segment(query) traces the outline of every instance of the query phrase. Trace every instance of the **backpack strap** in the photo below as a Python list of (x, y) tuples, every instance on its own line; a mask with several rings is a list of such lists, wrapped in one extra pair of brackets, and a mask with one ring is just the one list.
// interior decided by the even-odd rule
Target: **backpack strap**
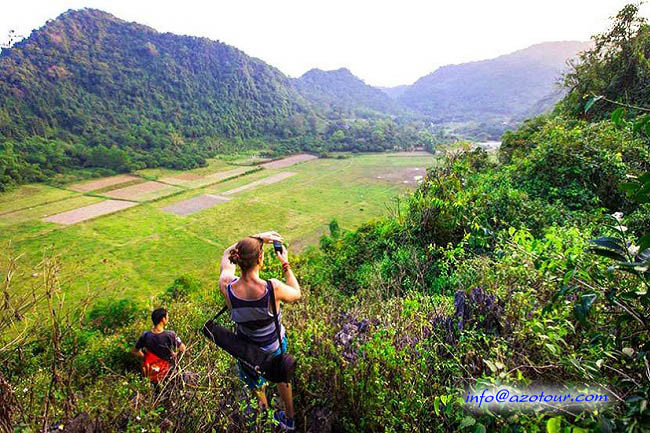
[(274, 289), (272, 284), (270, 280), (267, 280), (267, 287), (269, 291), (272, 310), (274, 318), (276, 331), (280, 349), (281, 354), (284, 352), (282, 348), (282, 343), (281, 334), (276, 305)]
[(226, 305), (214, 316), (213, 320), (216, 321), (222, 314), (228, 310), (228, 306)]

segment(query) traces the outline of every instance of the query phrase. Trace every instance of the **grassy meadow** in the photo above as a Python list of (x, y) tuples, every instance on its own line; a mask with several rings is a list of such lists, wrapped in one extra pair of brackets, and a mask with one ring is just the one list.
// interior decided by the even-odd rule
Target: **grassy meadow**
[[(182, 273), (191, 273), (210, 285), (216, 279), (219, 260), (224, 248), (241, 237), (256, 232), (274, 229), (282, 233), (294, 252), (316, 243), (334, 217), (343, 228), (353, 228), (370, 218), (386, 212), (386, 208), (394, 205), (397, 194), (415, 185), (412, 174), (414, 167), (427, 168), (435, 161), (432, 155), (405, 156), (397, 154), (363, 154), (344, 159), (319, 159), (280, 169), (266, 169), (197, 189), (181, 188), (179, 193), (157, 200), (147, 202), (126, 210), (69, 226), (62, 226), (42, 221), (43, 217), (101, 201), (100, 193), (84, 194), (45, 185), (27, 185), (0, 197), (0, 241), (7, 254), (21, 255), (20, 262), (33, 271), (14, 276), (14, 285), (26, 291), (39, 275), (38, 265), (45, 253), (59, 255), (62, 263), (61, 277), (68, 302), (91, 301), (106, 297), (130, 297), (142, 300), (157, 294)], [(204, 194), (218, 194), (287, 170), (298, 174), (274, 184), (261, 186), (232, 195), (230, 201), (185, 217), (181, 217), (162, 211), (165, 206)], [(202, 175), (237, 168), (221, 160), (211, 160), (208, 167), (192, 171)], [(165, 169), (144, 171), (138, 174), (151, 179), (180, 173)]]

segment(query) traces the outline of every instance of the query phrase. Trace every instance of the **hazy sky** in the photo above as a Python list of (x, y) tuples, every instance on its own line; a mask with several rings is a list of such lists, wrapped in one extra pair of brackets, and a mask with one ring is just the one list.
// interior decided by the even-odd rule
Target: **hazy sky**
[[(15, 29), (24, 36), (66, 10), (87, 7), (102, 9), (128, 21), (135, 21), (165, 32), (203, 36), (230, 44), (277, 67), (290, 76), (298, 76), (312, 68), (331, 69), (346, 67), (369, 84), (383, 86), (407, 84), (443, 65), (495, 57), (542, 41), (573, 40), (587, 40), (592, 34), (606, 30), (610, 17), (629, 1), (623, 0), (436, 0), (422, 1), (400, 0), (389, 1), (333, 0), (323, 1), (295, 0), (232, 0), (228, 1), (160, 0), (77, 0), (5, 1), (0, 10), (0, 41), (4, 42), (9, 29)], [(650, 7), (643, 5), (643, 12), (646, 17), (650, 15)]]

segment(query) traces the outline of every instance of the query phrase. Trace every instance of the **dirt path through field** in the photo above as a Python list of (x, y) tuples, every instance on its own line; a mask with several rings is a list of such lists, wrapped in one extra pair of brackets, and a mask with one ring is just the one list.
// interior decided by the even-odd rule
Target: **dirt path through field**
[(149, 199), (153, 199), (165, 196), (181, 190), (180, 188), (155, 181), (148, 181), (146, 182), (129, 186), (104, 193), (107, 196), (116, 199), (139, 201), (143, 201)]
[(187, 189), (194, 189), (206, 186), (223, 181), (224, 180), (242, 175), (248, 172), (258, 170), (258, 168), (252, 167), (239, 167), (230, 170), (213, 173), (203, 176), (192, 173), (181, 173), (159, 179), (159, 181), (167, 184), (180, 186)]
[[(318, 157), (308, 154), (299, 154), (282, 159), (261, 164), (257, 168), (245, 167), (239, 167), (202, 176), (197, 174), (188, 172), (176, 174), (162, 178), (158, 181), (145, 181), (140, 183), (128, 185), (120, 188), (120, 184), (136, 181), (142, 179), (136, 176), (126, 175), (114, 176), (77, 184), (70, 186), (72, 190), (84, 193), (106, 189), (110, 190), (100, 194), (111, 199), (102, 202), (47, 217), (44, 221), (67, 225), (73, 224), (134, 206), (141, 202), (161, 198), (183, 190), (192, 190), (265, 168), (280, 168), (311, 160)], [(254, 188), (261, 185), (267, 185), (281, 181), (296, 174), (295, 172), (282, 172), (227, 191), (221, 195), (214, 195), (206, 194), (169, 205), (161, 210), (180, 216), (186, 216), (218, 205), (231, 199), (231, 195)], [(115, 185), (115, 189), (109, 189)]]
[(185, 216), (193, 214), (205, 209), (211, 208), (227, 201), (231, 200), (231, 198), (207, 194), (196, 197), (175, 203), (161, 209), (164, 211), (179, 216)]

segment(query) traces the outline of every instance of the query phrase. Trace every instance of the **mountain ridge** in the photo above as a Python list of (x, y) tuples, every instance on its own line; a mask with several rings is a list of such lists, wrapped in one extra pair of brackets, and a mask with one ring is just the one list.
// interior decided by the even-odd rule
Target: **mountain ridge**
[[(369, 85), (345, 67), (329, 71), (313, 68), (297, 78), (291, 78), (278, 69), (258, 58), (252, 57), (235, 47), (216, 40), (194, 36), (159, 32), (153, 28), (136, 22), (127, 22), (99, 9), (86, 8), (78, 10), (70, 9), (32, 32), (30, 36), (0, 55), (0, 73), (8, 68), (2, 65), (16, 50), (29, 49), (33, 41), (58, 44), (59, 52), (46, 53), (51, 59), (65, 53), (71, 40), (90, 28), (98, 39), (88, 46), (102, 46), (111, 36), (102, 29), (88, 24), (88, 17), (111, 26), (126, 27), (143, 34), (138, 38), (140, 53), (155, 58), (160, 54), (158, 47), (146, 38), (162, 41), (173, 39), (197, 50), (196, 58), (206, 54), (209, 46), (230, 56), (221, 66), (235, 66), (228, 74), (213, 76), (214, 82), (208, 84), (213, 92), (206, 92), (210, 97), (221, 96), (214, 90), (240, 86), (228, 81), (235, 74), (240, 73), (246, 90), (238, 89), (228, 102), (237, 106), (237, 110), (224, 110), (237, 116), (228, 118), (209, 116), (208, 134), (231, 136), (253, 136), (273, 130), (279, 134), (290, 117), (297, 114), (306, 115), (314, 109), (326, 112), (336, 111), (347, 116), (420, 115), (442, 123), (446, 122), (519, 119), (529, 112), (538, 112), (533, 107), (548, 109), (555, 101), (551, 75), (557, 75), (558, 64), (565, 65), (566, 60), (588, 44), (580, 41), (563, 41), (543, 42), (489, 59), (445, 65), (418, 79), (413, 84), (384, 88)], [(38, 112), (37, 117), (46, 117), (35, 123), (31, 111), (26, 109), (29, 120), (23, 127), (47, 136), (46, 130), (60, 126), (60, 116)], [(512, 85), (512, 74), (504, 80), (500, 75), (508, 74), (508, 68), (520, 68), (520, 82), (522, 60), (527, 68), (538, 69), (538, 74), (517, 87)], [(46, 69), (49, 79), (64, 80), (71, 76), (65, 65), (49, 64)], [(17, 137), (15, 131), (7, 131), (7, 109), (0, 111), (0, 136)], [(252, 120), (261, 117), (268, 121), (269, 112), (275, 112), (281, 120), (261, 127), (252, 125)], [(6, 82), (0, 88), (0, 101), (5, 102), (7, 93), (24, 97), (25, 85), (7, 92)], [(265, 99), (261, 92), (270, 92), (272, 101), (267, 104), (250, 104), (250, 98)], [(475, 74), (468, 79), (462, 79), (468, 70), (489, 68), (485, 77)], [(61, 31), (62, 22), (83, 21), (87, 25), (75, 25)], [(261, 86), (255, 75), (261, 71), (270, 86)], [(176, 122), (173, 126), (182, 130), (187, 122)], [(200, 101), (206, 91), (192, 93)], [(491, 80), (492, 87), (475, 84)], [(156, 79), (164, 83), (166, 76), (159, 73)], [(179, 59), (182, 66), (188, 62), (186, 57)], [(211, 104), (203, 98), (199, 106)], [(190, 64), (192, 71), (196, 72), (197, 64)], [(195, 136), (188, 131), (182, 131), (188, 137)], [(257, 109), (255, 113), (248, 112), (250, 107)], [(201, 59), (195, 59), (195, 63), (206, 63)], [(498, 101), (504, 94), (508, 100)], [(97, 73), (93, 71), (86, 71), (89, 76)], [(513, 89), (522, 95), (513, 95)], [(554, 65), (549, 71), (548, 62)]]
[(589, 46), (589, 42), (571, 41), (540, 43), (493, 58), (452, 65), (443, 66), (417, 80), (399, 96), (398, 101), (410, 108), (441, 122), (451, 122), (479, 120), (482, 114), (503, 120), (515, 117), (524, 112), (538, 101), (552, 93), (554, 84), (566, 66), (567, 60)]
[[(64, 91), (66, 86), (76, 86), (80, 99), (85, 100), (101, 97), (93, 106), (107, 118), (122, 109), (123, 105), (114, 102), (132, 102), (132, 106), (138, 107), (137, 98), (145, 98), (150, 105), (160, 105), (160, 99), (166, 99), (173, 107), (165, 107), (158, 117), (182, 130), (190, 122), (188, 118), (198, 113), (206, 116), (202, 126), (208, 129), (207, 133), (227, 135), (250, 135), (249, 125), (241, 125), (258, 117), (269, 119), (272, 113), (285, 118), (296, 112), (308, 112), (307, 106), (291, 85), (289, 79), (277, 69), (258, 59), (247, 56), (243, 51), (218, 41), (192, 36), (181, 36), (170, 33), (160, 33), (149, 27), (124, 21), (98, 9), (68, 10), (49, 22), (0, 56), (0, 99), (7, 102), (11, 83), (29, 94), (23, 96), (36, 98), (31, 89), (55, 93)], [(153, 98), (135, 88), (121, 90), (120, 85), (133, 78), (139, 86), (144, 84), (147, 92), (158, 92)], [(211, 105), (211, 100), (228, 101), (228, 109), (219, 106), (210, 114), (200, 109), (201, 105)], [(59, 115), (48, 113), (46, 127), (56, 128), (63, 123)], [(31, 74), (12, 74), (12, 66), (22, 66), (30, 70)], [(173, 120), (179, 112), (188, 122), (181, 122)], [(46, 108), (31, 100), (37, 112)], [(176, 91), (180, 92), (185, 106), (178, 103)], [(0, 134), (14, 136), (0, 125)], [(112, 106), (113, 111), (101, 109), (107, 104)], [(190, 106), (196, 107), (192, 114), (187, 111)], [(187, 137), (195, 135), (190, 131), (185, 131)], [(30, 117), (30, 107), (23, 107)], [(38, 132), (46, 136), (46, 131), (42, 128)], [(60, 102), (70, 103), (69, 99), (63, 98)], [(84, 113), (72, 110), (82, 118)], [(265, 92), (264, 99), (260, 99), (260, 92)], [(57, 82), (59, 88), (48, 85)], [(137, 113), (146, 118), (149, 113)]]
[(324, 108), (331, 108), (364, 115), (381, 114), (397, 115), (401, 112), (400, 107), (381, 90), (367, 84), (363, 80), (352, 73), (348, 68), (343, 67), (333, 70), (324, 70), (313, 68), (294, 80), (294, 84), (305, 98)]

